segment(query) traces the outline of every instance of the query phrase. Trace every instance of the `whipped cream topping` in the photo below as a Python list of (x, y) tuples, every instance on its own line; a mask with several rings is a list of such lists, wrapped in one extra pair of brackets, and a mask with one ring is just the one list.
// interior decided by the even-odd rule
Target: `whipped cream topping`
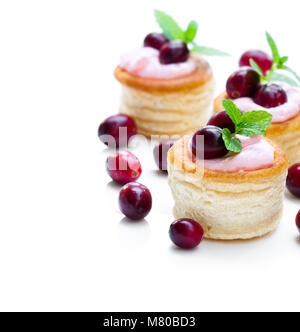
[(172, 64), (161, 64), (159, 60), (159, 51), (155, 49), (148, 47), (143, 47), (127, 52), (121, 56), (120, 67), (124, 69), (129, 73), (135, 76), (147, 78), (162, 79), (171, 79), (190, 74), (192, 72), (195, 70), (196, 66), (195, 62), (191, 59), (185, 62)]
[(206, 160), (195, 160), (203, 166), (203, 162), (205, 168), (224, 172), (237, 172), (250, 171), (262, 169), (272, 166), (274, 163), (274, 155), (275, 150), (262, 136), (258, 135), (248, 137), (237, 135), (235, 136), (241, 141), (242, 145), (242, 151), (239, 153), (234, 153), (230, 152), (229, 154), (222, 158)]
[(281, 123), (293, 118), (300, 112), (300, 92), (294, 88), (290, 88), (286, 90), (288, 101), (284, 104), (277, 107), (271, 108), (265, 108), (255, 103), (252, 98), (246, 97), (235, 99), (234, 102), (240, 110), (246, 112), (258, 110), (263, 110), (268, 112), (273, 115), (272, 123)]

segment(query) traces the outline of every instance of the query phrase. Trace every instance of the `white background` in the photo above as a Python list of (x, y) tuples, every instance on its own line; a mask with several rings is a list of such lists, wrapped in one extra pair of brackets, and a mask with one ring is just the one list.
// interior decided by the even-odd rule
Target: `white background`
[(284, 216), (277, 231), (266, 238), (243, 242), (217, 242), (205, 240), (195, 251), (184, 251), (174, 248), (168, 237), (168, 229), (172, 220), (172, 201), (165, 177), (156, 172), (151, 152), (145, 148), (132, 149), (142, 161), (143, 171), (140, 181), (149, 187), (153, 196), (153, 209), (144, 222), (132, 223), (125, 220), (119, 211), (117, 202), (119, 187), (111, 183), (105, 171), (104, 162), (108, 153), (97, 137), (98, 124), (106, 117), (118, 111), (120, 88), (112, 74), (121, 52), (141, 44), (145, 35), (158, 29), (153, 16), (153, 8), (158, 8), (172, 14), (184, 27), (191, 18), (199, 22), (198, 42), (203, 45), (212, 46), (231, 53), (233, 58), (210, 58), (218, 83), (218, 92), (223, 90), (226, 77), (236, 68), (238, 57), (244, 50), (255, 47), (268, 50), (264, 33), (266, 29), (275, 37), (282, 55), (290, 55), (289, 65), (300, 72), (299, 22), (299, 6), (296, 1), (194, 1), (63, 1), (10, 1), (0, 1), (0, 280), (0, 310), (117, 311), (140, 311), (299, 310), (300, 242), (294, 222), (300, 201), (286, 194)]

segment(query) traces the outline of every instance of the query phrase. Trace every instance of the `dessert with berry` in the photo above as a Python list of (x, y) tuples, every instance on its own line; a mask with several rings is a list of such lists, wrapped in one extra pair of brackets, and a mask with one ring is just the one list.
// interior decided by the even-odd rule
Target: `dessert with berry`
[[(216, 98), (214, 105), (214, 112), (223, 111), (222, 100), (229, 98), (234, 101), (241, 111), (246, 112), (254, 110), (264, 110), (273, 115), (271, 126), (267, 130), (267, 137), (273, 140), (277, 143), (286, 151), (290, 165), (300, 161), (300, 92), (298, 82), (300, 82), (300, 78), (291, 68), (287, 66), (288, 56), (280, 56), (278, 49), (272, 37), (266, 32), (268, 42), (272, 51), (272, 57), (260, 50), (251, 50), (244, 53), (241, 57), (239, 63), (241, 67), (228, 78), (226, 86), (226, 91)], [(288, 72), (289, 76), (283, 73)]]
[(208, 62), (204, 59), (202, 55), (227, 55), (219, 50), (197, 45), (194, 40), (197, 32), (197, 24), (192, 20), (184, 31), (171, 17), (160, 11), (156, 10), (155, 17), (163, 33), (150, 33), (145, 37), (143, 46), (122, 55), (120, 64), (115, 71), (115, 76), (122, 86), (122, 94), (120, 112), (132, 116), (136, 122), (138, 133), (148, 136), (157, 135), (177, 136), (192, 132), (201, 125), (206, 123), (210, 115), (209, 107), (212, 101), (214, 89), (214, 82), (212, 70)]
[(276, 143), (265, 137), (266, 131), (272, 120), (272, 115), (265, 111), (254, 111), (242, 113), (236, 105), (230, 100), (223, 100), (224, 112), (211, 124), (199, 129), (193, 134), (185, 136), (176, 142), (168, 153), (168, 171), (169, 183), (175, 203), (173, 216), (177, 219), (187, 218), (198, 222), (203, 229), (205, 238), (228, 240), (239, 239), (247, 239), (262, 236), (274, 230), (281, 216), (288, 161), (285, 153)]

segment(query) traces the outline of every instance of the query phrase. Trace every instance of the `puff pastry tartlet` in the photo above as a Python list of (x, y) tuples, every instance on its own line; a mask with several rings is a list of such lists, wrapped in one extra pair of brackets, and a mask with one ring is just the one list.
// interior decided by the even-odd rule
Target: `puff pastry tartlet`
[(262, 236), (274, 230), (279, 222), (281, 216), (284, 186), (287, 172), (287, 158), (284, 152), (274, 143), (267, 138), (264, 140), (274, 148), (274, 163), (266, 168), (250, 171), (227, 172), (205, 168), (201, 171), (197, 170), (196, 164), (189, 154), (189, 145), (191, 134), (180, 139), (169, 151), (168, 158), (168, 169), (169, 183), (175, 203), (174, 214), (175, 219), (184, 218), (190, 218), (200, 223), (205, 233), (206, 238), (227, 240), (240, 239), (247, 239)]
[(197, 45), (194, 40), (196, 35), (198, 24), (192, 20), (185, 31), (168, 15), (156, 9), (155, 17), (163, 33), (149, 33), (144, 40), (144, 47), (134, 50), (123, 55), (119, 64), (114, 73), (117, 80), (121, 83), (122, 89), (120, 112), (133, 117), (137, 125), (137, 132), (148, 137), (153, 135), (173, 137), (193, 132), (198, 127), (206, 123), (210, 115), (215, 85), (212, 70), (209, 64), (201, 55), (229, 55), (218, 50)]
[[(267, 130), (267, 137), (273, 140), (281, 146), (287, 154), (290, 165), (300, 161), (300, 97), (299, 84), (300, 78), (291, 68), (287, 66), (288, 57), (279, 55), (278, 48), (270, 34), (266, 33), (267, 40), (271, 49), (273, 57), (262, 51), (258, 50), (249, 50), (242, 55), (239, 62), (240, 68), (229, 77), (226, 84), (226, 91), (218, 96), (214, 102), (214, 113), (223, 109), (222, 100), (231, 98), (242, 112), (246, 112), (254, 110), (263, 110), (272, 114), (272, 124)], [(286, 75), (286, 71), (293, 75), (294, 79)]]
[(169, 183), (175, 203), (174, 210), (175, 219), (189, 218), (199, 222), (204, 230), (206, 238), (227, 240), (240, 239), (247, 239), (264, 235), (274, 230), (280, 219), (283, 203), (283, 195), (288, 163), (286, 155), (277, 144), (259, 134), (265, 134), (265, 129), (270, 125), (272, 117), (266, 112), (251, 112), (251, 116), (242, 114), (238, 108), (231, 101), (227, 100), (222, 104), (235, 127), (231, 129), (209, 125), (201, 128), (192, 135), (187, 135), (180, 139), (168, 152), (168, 171)]
[(212, 101), (214, 90), (214, 81), (212, 71), (210, 66), (206, 60), (198, 55), (192, 54), (190, 61), (193, 62), (195, 67), (192, 72), (186, 75), (169, 79), (146, 78), (133, 75), (120, 66), (117, 67), (114, 74), (117, 79), (122, 85), (122, 93), (120, 109), (120, 113), (127, 114), (134, 118), (139, 133), (149, 137), (152, 135), (166, 135), (170, 136), (183, 135), (193, 131), (200, 126), (206, 123), (211, 114), (210, 107)]

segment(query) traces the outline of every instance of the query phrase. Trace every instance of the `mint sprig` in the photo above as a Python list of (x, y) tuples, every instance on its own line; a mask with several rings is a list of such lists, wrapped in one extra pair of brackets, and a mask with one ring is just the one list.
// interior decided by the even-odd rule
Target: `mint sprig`
[(249, 61), (250, 61), (250, 64), (251, 66), (256, 72), (260, 77), (260, 78), (262, 81), (266, 79), (262, 71), (257, 63), (251, 58)]
[(279, 63), (281, 58), (279, 54), (278, 48), (274, 40), (268, 32), (266, 32), (266, 35), (267, 41), (270, 47), (272, 52), (273, 58), (274, 63)]
[(198, 23), (195, 21), (191, 21), (188, 26), (185, 32), (184, 33), (184, 39), (186, 43), (194, 42), (192, 41), (195, 39), (198, 29)]
[(183, 30), (173, 18), (165, 13), (156, 9), (154, 12), (156, 20), (158, 24), (162, 30), (163, 34), (170, 40), (179, 40), (187, 44), (187, 45), (191, 44), (191, 52), (194, 52), (209, 56), (229, 56), (229, 54), (216, 49), (197, 45), (194, 41), (198, 30), (198, 26), (197, 22), (193, 21), (190, 22), (186, 30)]
[(265, 111), (257, 111), (247, 112), (242, 114), (238, 107), (230, 100), (223, 100), (223, 106), (226, 112), (231, 119), (234, 124), (235, 128), (235, 132), (233, 133), (227, 128), (222, 129), (222, 137), (225, 144), (227, 150), (232, 151), (237, 153), (242, 151), (242, 145), (238, 138), (235, 137), (237, 134), (245, 136), (266, 135), (266, 130), (270, 125), (272, 121), (272, 115)]
[(250, 59), (250, 64), (253, 69), (257, 72), (260, 77), (261, 81), (268, 81), (266, 82), (275, 81), (284, 82), (290, 85), (295, 87), (299, 87), (299, 84), (295, 80), (288, 76), (278, 72), (278, 70), (283, 70), (288, 72), (294, 76), (299, 83), (300, 81), (300, 76), (293, 70), (289, 67), (285, 65), (288, 60), (288, 56), (283, 56), (281, 57), (277, 46), (274, 40), (270, 34), (266, 32), (267, 41), (271, 49), (272, 54), (273, 58), (273, 64), (271, 70), (264, 75), (262, 71), (256, 62), (252, 59)]
[(173, 18), (161, 11), (157, 10), (154, 11), (154, 12), (156, 20), (162, 30), (164, 35), (170, 40), (183, 40), (184, 38), (184, 32)]
[(233, 137), (230, 130), (228, 128), (224, 128), (222, 131), (222, 137), (226, 147), (228, 151), (236, 152), (237, 153), (241, 152), (242, 148), (242, 145), (239, 139)]
[(285, 75), (281, 73), (275, 72), (273, 72), (269, 74), (269, 80), (272, 81), (278, 81), (286, 83), (290, 85), (290, 86), (297, 87), (300, 85), (294, 80), (288, 76)]
[(191, 52), (194, 52), (199, 53), (206, 56), (229, 56), (229, 54), (219, 50), (213, 48), (202, 46), (195, 45), (191, 50)]

